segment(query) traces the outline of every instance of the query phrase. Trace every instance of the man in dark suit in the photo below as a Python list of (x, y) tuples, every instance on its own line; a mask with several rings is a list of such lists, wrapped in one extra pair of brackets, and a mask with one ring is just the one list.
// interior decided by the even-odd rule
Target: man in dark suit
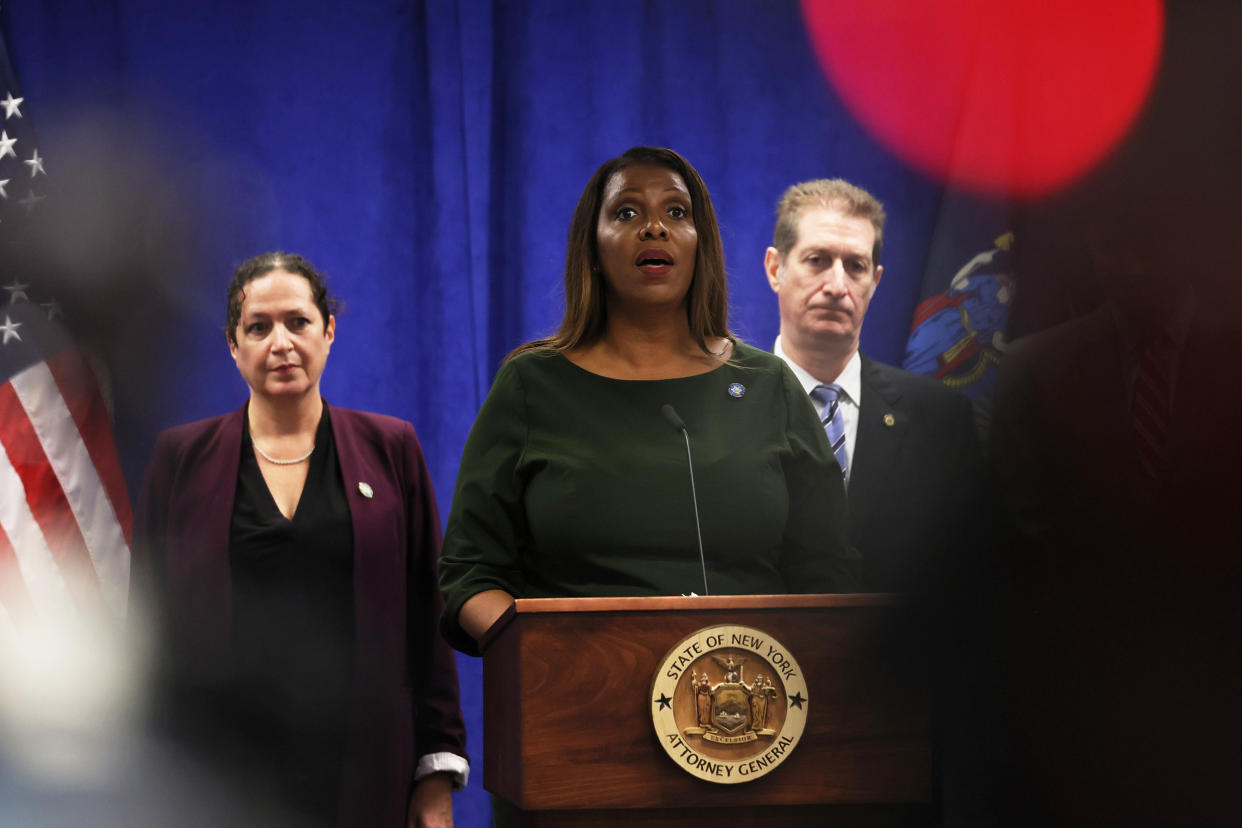
[(790, 187), (780, 200), (773, 244), (765, 253), (765, 271), (779, 302), (781, 325), (774, 352), (788, 363), (815, 404), (846, 477), (849, 543), (861, 553), (860, 586), (863, 591), (897, 592), (905, 596), (903, 622), (897, 629), (908, 657), (893, 666), (921, 682), (932, 674), (936, 710), (938, 790), (946, 812), (959, 819), (980, 816), (987, 825), (988, 807), (979, 793), (990, 787), (989, 773), (975, 756), (986, 727), (977, 719), (979, 670), (972, 644), (978, 624), (988, 511), (981, 502), (983, 463), (970, 400), (933, 379), (873, 361), (858, 351), (863, 320), (884, 271), (879, 262), (885, 216), (882, 205), (869, 193), (840, 179), (809, 181)]
[(780, 304), (781, 327), (773, 352), (785, 359), (814, 401), (844, 472), (847, 486), (850, 542), (862, 553), (862, 589), (924, 594), (943, 579), (967, 550), (977, 547), (977, 531), (983, 516), (977, 507), (982, 461), (970, 401), (937, 381), (873, 361), (859, 352), (859, 338), (865, 314), (883, 273), (879, 260), (885, 216), (882, 205), (869, 193), (841, 179), (808, 181), (787, 189), (780, 202), (773, 244), (765, 253), (765, 272)]

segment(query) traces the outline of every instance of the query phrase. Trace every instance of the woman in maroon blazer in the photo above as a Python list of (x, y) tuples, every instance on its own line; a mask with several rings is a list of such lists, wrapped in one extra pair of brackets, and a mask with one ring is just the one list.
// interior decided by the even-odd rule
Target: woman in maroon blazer
[(250, 389), (249, 402), (230, 414), (169, 429), (157, 441), (139, 504), (139, 569), (161, 624), (164, 707), (170, 727), (234, 782), (246, 803), (261, 808), (268, 823), (364, 825), (452, 825), (451, 789), (464, 785), (467, 771), (455, 662), (436, 630), (441, 606), (434, 575), (441, 531), (432, 486), (413, 427), (395, 418), (329, 406), (320, 396), (319, 381), (335, 334), (334, 304), (319, 273), (300, 256), (272, 252), (249, 260), (240, 266), (229, 288), (226, 333), (231, 354)]

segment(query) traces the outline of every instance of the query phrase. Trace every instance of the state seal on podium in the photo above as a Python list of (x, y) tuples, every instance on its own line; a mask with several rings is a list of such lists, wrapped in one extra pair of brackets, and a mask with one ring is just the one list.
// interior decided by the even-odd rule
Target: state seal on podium
[(702, 628), (683, 639), (666, 654), (652, 681), (652, 718), (656, 736), (666, 753), (682, 770), (712, 783), (731, 784), (753, 781), (777, 768), (797, 745), (804, 731), (810, 698), (801, 667), (787, 648), (763, 631), (752, 627), (725, 625)]

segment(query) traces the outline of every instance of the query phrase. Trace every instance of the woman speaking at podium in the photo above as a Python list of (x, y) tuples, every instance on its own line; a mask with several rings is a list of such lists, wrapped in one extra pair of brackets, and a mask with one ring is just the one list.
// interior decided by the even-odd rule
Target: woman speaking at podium
[(476, 641), (516, 597), (534, 597), (835, 592), (850, 590), (853, 563), (845, 543), (845, 497), (839, 468), (809, 399), (782, 360), (741, 343), (729, 332), (723, 248), (713, 207), (702, 179), (686, 160), (671, 150), (638, 146), (603, 164), (587, 182), (571, 223), (565, 271), (566, 312), (556, 334), (518, 347), (504, 362), (474, 424), (463, 453), (440, 562), (440, 584), (447, 603), (441, 626), (447, 640), (463, 652), (478, 654)]

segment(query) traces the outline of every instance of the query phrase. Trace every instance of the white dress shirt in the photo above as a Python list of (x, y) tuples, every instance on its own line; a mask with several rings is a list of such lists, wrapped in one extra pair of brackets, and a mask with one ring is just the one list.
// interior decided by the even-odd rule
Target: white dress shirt
[[(859, 414), (861, 402), (861, 358), (857, 350), (853, 353), (839, 376), (831, 379), (817, 379), (796, 363), (784, 352), (778, 335), (773, 347), (773, 353), (788, 364), (808, 395), (819, 384), (834, 383), (842, 388), (842, 393), (838, 399), (838, 413), (842, 418), (847, 451), (847, 467), (844, 471), (844, 477), (847, 484), (854, 458), (854, 451), (858, 429)], [(824, 406), (816, 397), (810, 398), (822, 420)]]

